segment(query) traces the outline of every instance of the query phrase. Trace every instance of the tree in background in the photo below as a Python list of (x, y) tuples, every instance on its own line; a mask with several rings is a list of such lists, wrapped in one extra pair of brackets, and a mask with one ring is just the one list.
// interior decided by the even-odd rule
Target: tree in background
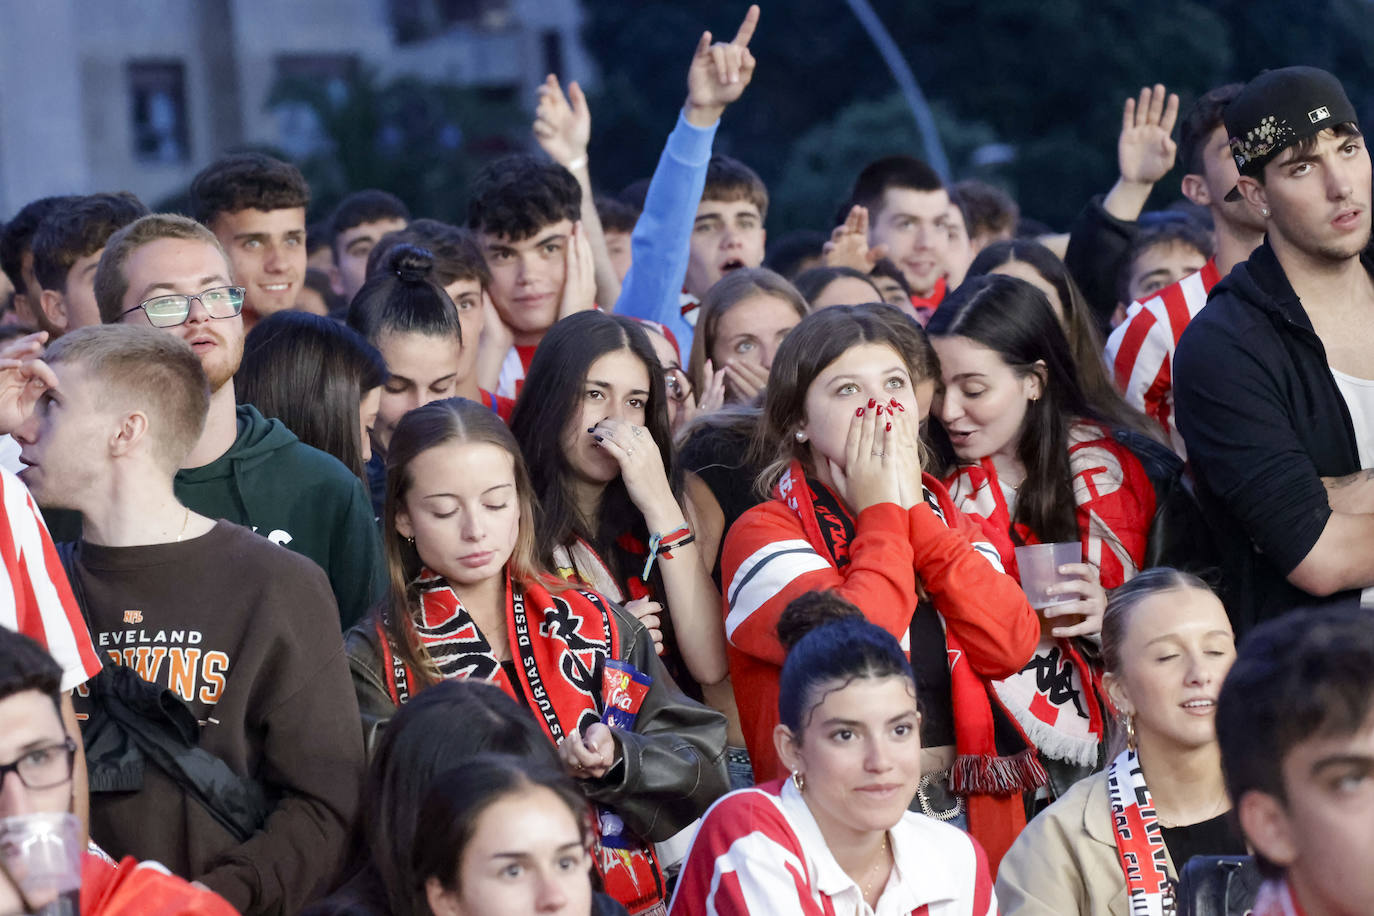
[[(960, 136), (1010, 144), (1016, 157), (993, 175), (1018, 197), (1026, 214), (1064, 228), (1087, 199), (1112, 187), (1122, 102), (1142, 86), (1161, 82), (1182, 95), (1185, 108), (1202, 91), (1226, 81), (1249, 79), (1264, 68), (1303, 63), (1329, 68), (1341, 78), (1359, 110), (1374, 90), (1363, 52), (1374, 43), (1374, 5), (1360, 0), (1210, 0), (977, 0), (871, 0), (938, 112), (955, 179), (981, 175), (968, 159), (972, 149)], [(845, 5), (829, 0), (787, 0), (766, 6), (753, 50), (765, 67), (716, 142), (717, 150), (739, 157), (758, 170), (781, 205), (768, 222), (776, 235), (794, 228), (829, 228), (837, 188), (846, 189), (861, 161), (904, 143), (906, 152), (921, 153), (909, 112), (886, 101), (895, 88), (888, 71)], [(586, 45), (601, 67), (602, 83), (592, 102), (596, 125), (590, 157), (597, 183), (612, 191), (650, 174), (680, 102), (677, 84), (662, 77), (684, 53), (671, 37), (728, 22), (746, 7), (746, 1), (684, 4), (675, 0), (584, 0)], [(1176, 172), (1159, 183), (1152, 205), (1162, 206), (1178, 197)]]
[(405, 76), (384, 82), (373, 72), (362, 70), (341, 84), (297, 78), (279, 80), (269, 96), (268, 108), (294, 107), (310, 112), (320, 137), (315, 149), (297, 162), (312, 188), (311, 219), (325, 216), (346, 193), (368, 187), (384, 188), (400, 198), (417, 214), (462, 224), (466, 218), (467, 187), (478, 169), (491, 158), (524, 148), (528, 143), (528, 116), (514, 101), (488, 97), (483, 91)]

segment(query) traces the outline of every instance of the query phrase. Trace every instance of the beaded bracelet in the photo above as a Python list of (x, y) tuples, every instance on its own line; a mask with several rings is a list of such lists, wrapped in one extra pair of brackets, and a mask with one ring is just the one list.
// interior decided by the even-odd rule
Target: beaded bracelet
[(651, 534), (649, 541), (649, 554), (640, 578), (646, 582), (649, 577), (655, 560), (659, 555), (666, 559), (673, 559), (672, 551), (695, 541), (694, 533), (685, 525), (665, 535)]

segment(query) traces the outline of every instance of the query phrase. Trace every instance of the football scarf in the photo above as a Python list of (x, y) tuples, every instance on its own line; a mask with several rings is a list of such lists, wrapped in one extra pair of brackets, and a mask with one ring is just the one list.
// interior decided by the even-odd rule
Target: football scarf
[[(470, 678), (491, 683), (530, 709), (544, 732), (556, 746), (572, 731), (582, 732), (603, 718), (602, 684), (605, 660), (619, 657), (620, 640), (606, 601), (594, 592), (571, 590), (555, 595), (538, 583), (525, 583), (522, 589), (508, 581), (505, 592), (507, 633), (516, 671), (514, 682), (456, 594), (442, 577), (425, 569), (414, 583), (420, 595), (420, 610), (411, 620), (412, 633), (443, 679)], [(597, 842), (593, 855), (607, 892), (634, 914), (662, 913), (666, 894), (661, 871), (651, 845), (630, 835), (624, 849), (601, 844), (602, 827), (620, 822), (611, 810), (598, 809), (596, 821)], [(377, 623), (392, 700), (401, 705), (413, 692), (412, 677), (381, 622)]]
[[(1035, 752), (1015, 728), (1002, 729), (1003, 733), (1014, 732), (1021, 740), (1020, 747), (998, 747), (994, 717), (996, 713), (988, 695), (988, 683), (972, 670), (954, 635), (945, 630), (948, 655), (959, 660), (950, 669), (957, 757), (951, 773), (951, 789), (962, 796), (984, 795), (1011, 798), (1020, 807), (1020, 793), (1044, 785), (1048, 776), (1035, 758)], [(849, 549), (855, 535), (855, 523), (847, 508), (824, 484), (806, 478), (800, 463), (794, 461), (776, 486), (773, 495), (798, 514), (808, 541), (819, 551), (823, 550), (838, 570), (849, 564)], [(942, 522), (949, 523), (936, 495), (926, 486), (924, 500)]]
[(1117, 847), (1126, 883), (1130, 916), (1171, 916), (1175, 911), (1175, 896), (1168, 874), (1166, 849), (1148, 787), (1145, 782), (1137, 754), (1129, 748), (1115, 758), (1108, 768), (1108, 795)]

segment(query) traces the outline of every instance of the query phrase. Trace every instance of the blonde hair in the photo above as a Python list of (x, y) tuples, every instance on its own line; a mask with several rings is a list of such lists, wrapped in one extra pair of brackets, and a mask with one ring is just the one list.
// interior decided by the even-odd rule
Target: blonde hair
[(117, 323), (124, 309), (123, 300), (128, 291), (128, 280), (124, 268), (132, 253), (147, 244), (162, 239), (172, 239), (203, 242), (214, 247), (225, 261), (228, 276), (232, 279), (232, 263), (217, 238), (207, 227), (187, 217), (170, 213), (157, 213), (143, 216), (112, 235), (107, 242), (94, 278), (94, 291), (101, 319), (106, 324)]
[(102, 403), (146, 412), (150, 419), (150, 434), (163, 467), (175, 474), (203, 432), (210, 401), (209, 382), (198, 358), (184, 340), (149, 327), (104, 325), (80, 328), (61, 337), (47, 349), (44, 358), (51, 365), (76, 364), (84, 367), (98, 384)]

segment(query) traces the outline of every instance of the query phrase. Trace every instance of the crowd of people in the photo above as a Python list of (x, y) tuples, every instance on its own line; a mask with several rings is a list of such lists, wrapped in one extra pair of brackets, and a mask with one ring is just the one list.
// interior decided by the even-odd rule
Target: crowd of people
[[(859, 168), (848, 200), (809, 230), (766, 244), (768, 189), (750, 166), (712, 150), (723, 115), (751, 84), (756, 6), (728, 42), (703, 33), (689, 59), (686, 97), (653, 175), (613, 197), (594, 194), (587, 151), (593, 116), (579, 86), (541, 85), (530, 153), (494, 160), (472, 182), (468, 214), (413, 214), (385, 189), (360, 189), (309, 225), (310, 188), (295, 165), (255, 152), (222, 156), (194, 177), (188, 214), (153, 213), (127, 192), (39, 198), (0, 229), (0, 266), (13, 287), (0, 345), (0, 805), (0, 914), (772, 914), (1155, 914), (1205, 912), (1340, 916), (1374, 913), (1374, 294), (1370, 157), (1341, 83), (1323, 70), (1293, 66), (1204, 92), (1187, 111), (1160, 85), (1124, 102), (1117, 183), (1057, 236), (1023, 218), (1006, 192), (974, 180), (951, 185), (918, 158), (887, 155)], [(1183, 201), (1160, 212), (1144, 204), (1177, 160)]]

